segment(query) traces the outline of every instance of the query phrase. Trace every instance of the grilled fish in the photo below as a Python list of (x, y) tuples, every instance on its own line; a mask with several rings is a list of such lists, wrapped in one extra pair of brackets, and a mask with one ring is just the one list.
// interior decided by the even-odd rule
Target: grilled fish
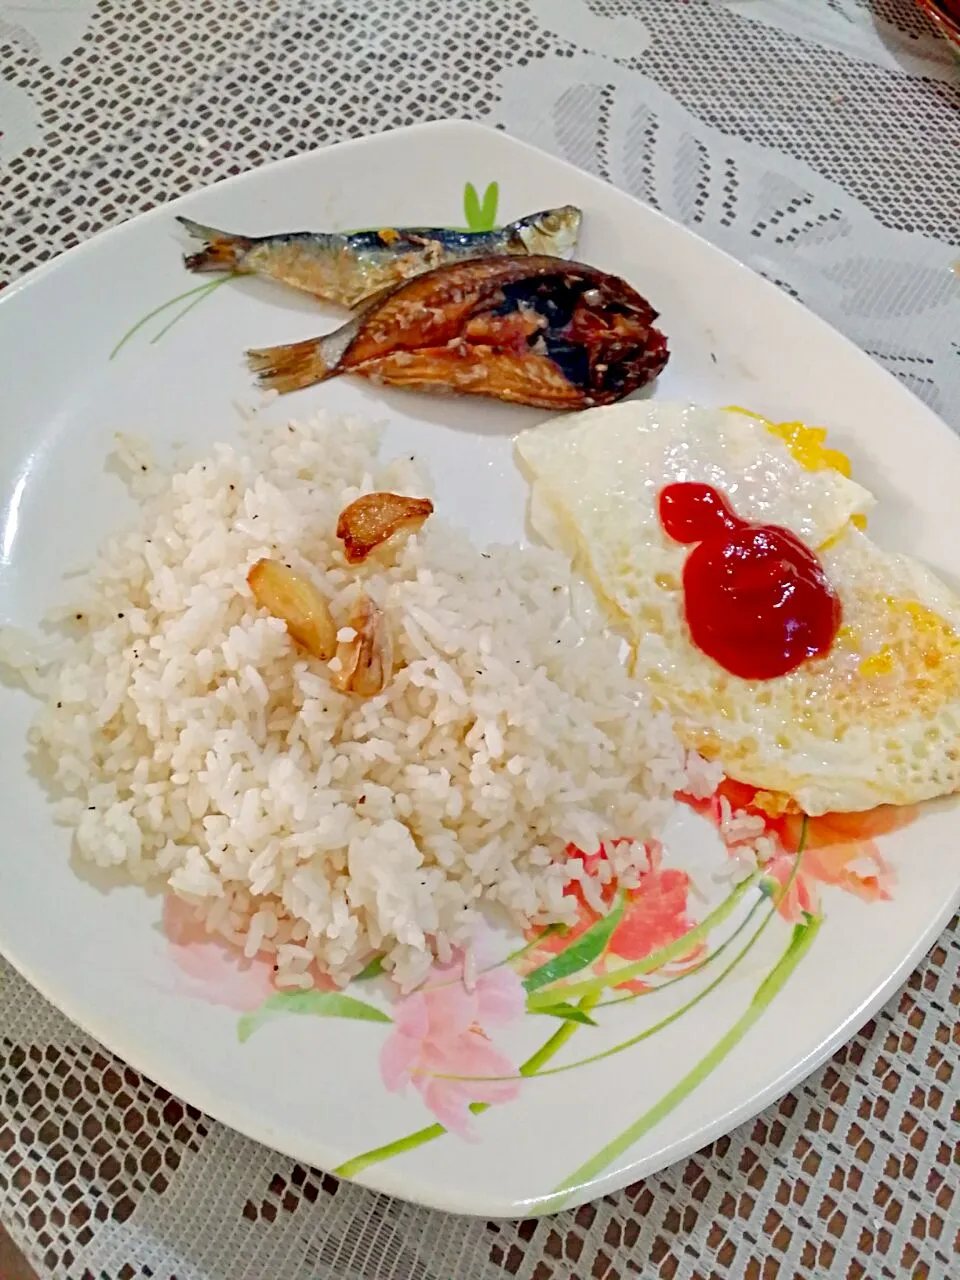
[(294, 344), (249, 351), (247, 360), (263, 386), (286, 393), (348, 372), (397, 387), (446, 389), (549, 409), (577, 409), (616, 402), (656, 377), (669, 359), (666, 338), (652, 325), (658, 314), (638, 292), (619, 278), (582, 264), (561, 262), (548, 256), (485, 258), (450, 264), (416, 277), (375, 300), (334, 333)]
[(178, 220), (191, 235), (206, 242), (204, 249), (184, 257), (186, 267), (195, 272), (225, 271), (266, 276), (310, 293), (323, 300), (352, 308), (370, 296), (447, 262), (486, 256), (543, 255), (564, 258), (572, 256), (578, 241), (582, 212), (571, 205), (523, 217), (498, 231), (473, 232), (436, 228), (387, 228), (349, 233), (293, 233), (256, 237), (227, 233), (180, 216)]

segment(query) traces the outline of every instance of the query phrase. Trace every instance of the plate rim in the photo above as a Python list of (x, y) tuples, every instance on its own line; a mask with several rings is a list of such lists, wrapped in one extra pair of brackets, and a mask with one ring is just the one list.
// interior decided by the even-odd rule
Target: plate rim
[[(569, 1210), (669, 1167), (759, 1114), (812, 1074), (874, 1014), (913, 971), (951, 919), (960, 901), (960, 884), (892, 972), (865, 999), (857, 1001), (828, 1037), (754, 1096), (711, 1120), (669, 1148), (637, 1159), (626, 1157), (602, 1174), (572, 1189), (561, 1210), (550, 1206), (551, 1193), (527, 1199), (494, 1202), (421, 1177), (389, 1162), (376, 1165), (352, 1181), (365, 1188), (450, 1213), (512, 1220), (539, 1215), (541, 1203), (548, 1214)], [(10, 302), (83, 254), (102, 252), (104, 244), (134, 225), (160, 220), (214, 188), (258, 181), (278, 167), (301, 168), (329, 150), (361, 152), (410, 135), (495, 135), (512, 149), (528, 152), (615, 192), (672, 230), (695, 239), (778, 297), (779, 305), (792, 304), (848, 354), (868, 364), (873, 378), (881, 374), (916, 414), (919, 410), (960, 448), (960, 441), (945, 421), (891, 374), (827, 321), (732, 254), (628, 192), (504, 131), (473, 120), (448, 119), (423, 122), (322, 146), (207, 183), (101, 231), (28, 272), (0, 293), (0, 313), (9, 314)], [(129, 1050), (123, 1026), (82, 998), (65, 1006), (54, 992), (55, 985), (9, 951), (0, 932), (0, 954), (37, 991), (76, 1026), (141, 1073), (227, 1127), (290, 1158), (334, 1168), (343, 1155), (310, 1138), (301, 1144), (295, 1131), (279, 1133), (244, 1102), (222, 1104), (215, 1089), (178, 1068), (174, 1044), (159, 1074), (145, 1061), (135, 1040)]]

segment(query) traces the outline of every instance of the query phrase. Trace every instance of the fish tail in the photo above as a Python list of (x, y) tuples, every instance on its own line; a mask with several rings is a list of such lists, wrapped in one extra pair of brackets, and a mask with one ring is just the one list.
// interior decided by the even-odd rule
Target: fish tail
[(177, 220), (193, 237), (206, 242), (203, 249), (195, 253), (183, 256), (185, 265), (189, 270), (196, 272), (225, 271), (237, 271), (242, 269), (242, 259), (254, 243), (253, 239), (219, 230), (179, 215)]
[(258, 383), (265, 388), (276, 390), (282, 394), (308, 386), (324, 380), (336, 372), (336, 366), (330, 366), (324, 356), (324, 339), (309, 339), (298, 343), (250, 350), (246, 353), (249, 368), (256, 373)]

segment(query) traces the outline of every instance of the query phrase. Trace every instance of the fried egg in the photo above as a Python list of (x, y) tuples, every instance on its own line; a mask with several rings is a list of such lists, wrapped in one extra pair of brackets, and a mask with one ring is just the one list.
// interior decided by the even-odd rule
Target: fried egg
[[(565, 550), (591, 585), (630, 644), (634, 673), (645, 682), (654, 700), (670, 712), (682, 742), (720, 764), (732, 778), (791, 798), (810, 815), (868, 809), (880, 804), (908, 804), (960, 789), (960, 600), (919, 563), (881, 549), (861, 530), (874, 497), (850, 477), (845, 458), (824, 445), (824, 434), (795, 424), (775, 425), (740, 411), (643, 402), (628, 402), (548, 422), (517, 437), (517, 454), (531, 482), (530, 522), (546, 541)], [(730, 674), (693, 644), (685, 618), (682, 571), (689, 548), (669, 539), (658, 522), (657, 497), (666, 484), (684, 481), (706, 482), (727, 495), (740, 518), (785, 526), (816, 550), (843, 606), (843, 624), (829, 652), (774, 680), (745, 680)]]

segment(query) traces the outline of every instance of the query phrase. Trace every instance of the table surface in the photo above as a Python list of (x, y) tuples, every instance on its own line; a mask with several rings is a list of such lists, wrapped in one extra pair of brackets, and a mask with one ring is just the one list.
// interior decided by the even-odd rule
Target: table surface
[[(0, 0), (0, 285), (105, 227), (217, 178), (331, 141), (432, 118), (464, 116), (493, 122), (643, 197), (764, 273), (849, 335), (960, 430), (960, 66), (908, 0), (373, 0)], [(0, 1221), (40, 1275), (75, 1280), (263, 1280), (407, 1280), (663, 1277), (667, 1280), (912, 1277), (945, 1280), (960, 1239), (960, 1197), (956, 1197), (960, 938), (955, 921), (896, 998), (821, 1070), (778, 1104), (691, 1159), (603, 1201), (542, 1221), (502, 1224), (450, 1217), (377, 1196), (264, 1149), (188, 1108), (89, 1040), (0, 962)]]

